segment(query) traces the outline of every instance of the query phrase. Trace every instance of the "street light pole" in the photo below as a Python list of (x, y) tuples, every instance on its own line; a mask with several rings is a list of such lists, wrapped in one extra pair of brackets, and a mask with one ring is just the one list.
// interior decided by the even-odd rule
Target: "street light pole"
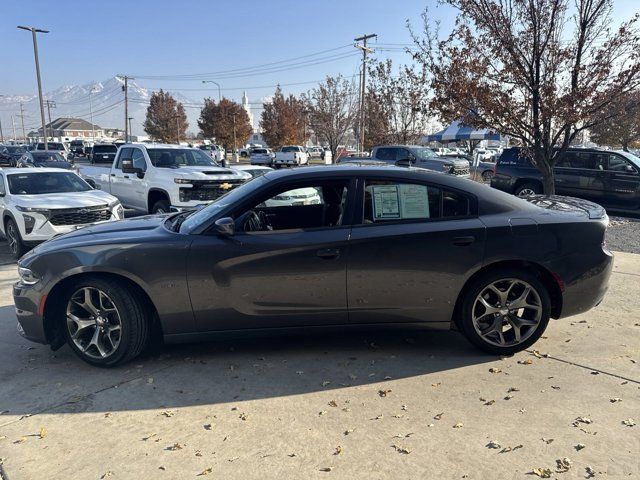
[(29, 31), (31, 31), (32, 35), (33, 44), (37, 78), (39, 99), (40, 107), (41, 119), (45, 151), (48, 151), (48, 144), (46, 136), (44, 107), (42, 91), (42, 85), (40, 71), (36, 33), (49, 33), (49, 30), (38, 29), (34, 27), (18, 26), (17, 28)]
[[(2, 127), (1, 118), (0, 120), (0, 143), (4, 143), (4, 137)], [(0, 95), (0, 97), (3, 97), (5, 95)]]
[(203, 80), (202, 83), (212, 83), (216, 85), (218, 89), (219, 101), (220, 103), (221, 99), (221, 88), (219, 83), (215, 81), (211, 80)]
[(92, 141), (95, 142), (95, 130), (93, 121), (92, 106), (92, 94), (96, 92), (95, 91), (93, 87), (92, 87), (89, 93), (90, 113), (90, 117), (92, 133)]
[(232, 113), (233, 119), (233, 140), (234, 146), (233, 155), (235, 158), (236, 162), (239, 162), (239, 157), (237, 153), (236, 140), (236, 113)]

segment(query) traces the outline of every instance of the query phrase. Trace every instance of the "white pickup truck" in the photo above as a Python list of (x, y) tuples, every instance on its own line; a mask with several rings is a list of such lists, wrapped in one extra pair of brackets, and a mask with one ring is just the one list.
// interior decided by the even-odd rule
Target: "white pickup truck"
[(119, 149), (112, 165), (99, 166), (95, 165), (78, 166), (79, 175), (94, 187), (107, 192), (118, 198), (124, 207), (147, 213), (166, 213), (170, 211), (193, 209), (214, 200), (231, 189), (252, 178), (248, 172), (220, 167), (204, 150), (176, 145), (131, 143), (122, 145)]
[(275, 154), (273, 162), (274, 166), (291, 165), (298, 166), (308, 164), (308, 155), (304, 147), (300, 146), (282, 146)]

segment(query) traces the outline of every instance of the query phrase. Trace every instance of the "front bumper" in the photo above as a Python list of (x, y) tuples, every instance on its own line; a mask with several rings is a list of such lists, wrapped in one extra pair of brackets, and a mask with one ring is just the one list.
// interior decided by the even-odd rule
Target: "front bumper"
[(17, 282), (13, 287), (13, 296), (18, 324), (18, 332), (25, 338), (31, 341), (43, 344), (48, 344), (44, 326), (44, 319), (42, 309), (46, 297), (41, 294), (37, 284), (34, 286), (27, 286)]

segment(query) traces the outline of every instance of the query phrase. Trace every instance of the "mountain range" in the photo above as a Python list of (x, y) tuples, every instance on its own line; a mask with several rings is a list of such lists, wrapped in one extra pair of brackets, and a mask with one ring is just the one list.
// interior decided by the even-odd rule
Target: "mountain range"
[[(54, 103), (56, 108), (51, 108), (51, 120), (60, 117), (82, 118), (90, 122), (92, 109), (93, 113), (93, 123), (103, 128), (115, 128), (124, 129), (124, 95), (123, 88), (124, 80), (119, 77), (113, 77), (99, 82), (95, 81), (82, 85), (67, 85), (44, 93), (44, 99)], [(17, 138), (22, 138), (22, 126), (20, 102), (23, 106), (24, 118), (24, 127), (27, 134), (41, 126), (38, 96), (4, 96), (0, 97), (0, 120), (5, 139), (14, 138), (14, 124)], [(144, 135), (143, 126), (149, 101), (153, 90), (140, 86), (133, 80), (128, 80), (129, 116), (133, 118), (131, 122), (133, 135)], [(184, 104), (189, 124), (188, 132), (198, 133), (197, 119), (200, 113), (197, 102), (177, 92), (171, 92), (175, 99)], [(49, 122), (48, 112), (45, 104), (45, 121)]]

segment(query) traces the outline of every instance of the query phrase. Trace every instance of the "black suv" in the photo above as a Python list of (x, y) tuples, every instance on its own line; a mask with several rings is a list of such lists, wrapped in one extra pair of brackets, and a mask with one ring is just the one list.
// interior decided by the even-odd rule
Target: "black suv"
[[(595, 149), (569, 148), (555, 168), (555, 185), (557, 194), (582, 198), (593, 201), (613, 210), (640, 213), (640, 158), (626, 152)], [(521, 152), (521, 148), (510, 148), (505, 150), (497, 161), (495, 174), (491, 181), (491, 186), (500, 190), (520, 196), (525, 196), (543, 193), (542, 175)]]

